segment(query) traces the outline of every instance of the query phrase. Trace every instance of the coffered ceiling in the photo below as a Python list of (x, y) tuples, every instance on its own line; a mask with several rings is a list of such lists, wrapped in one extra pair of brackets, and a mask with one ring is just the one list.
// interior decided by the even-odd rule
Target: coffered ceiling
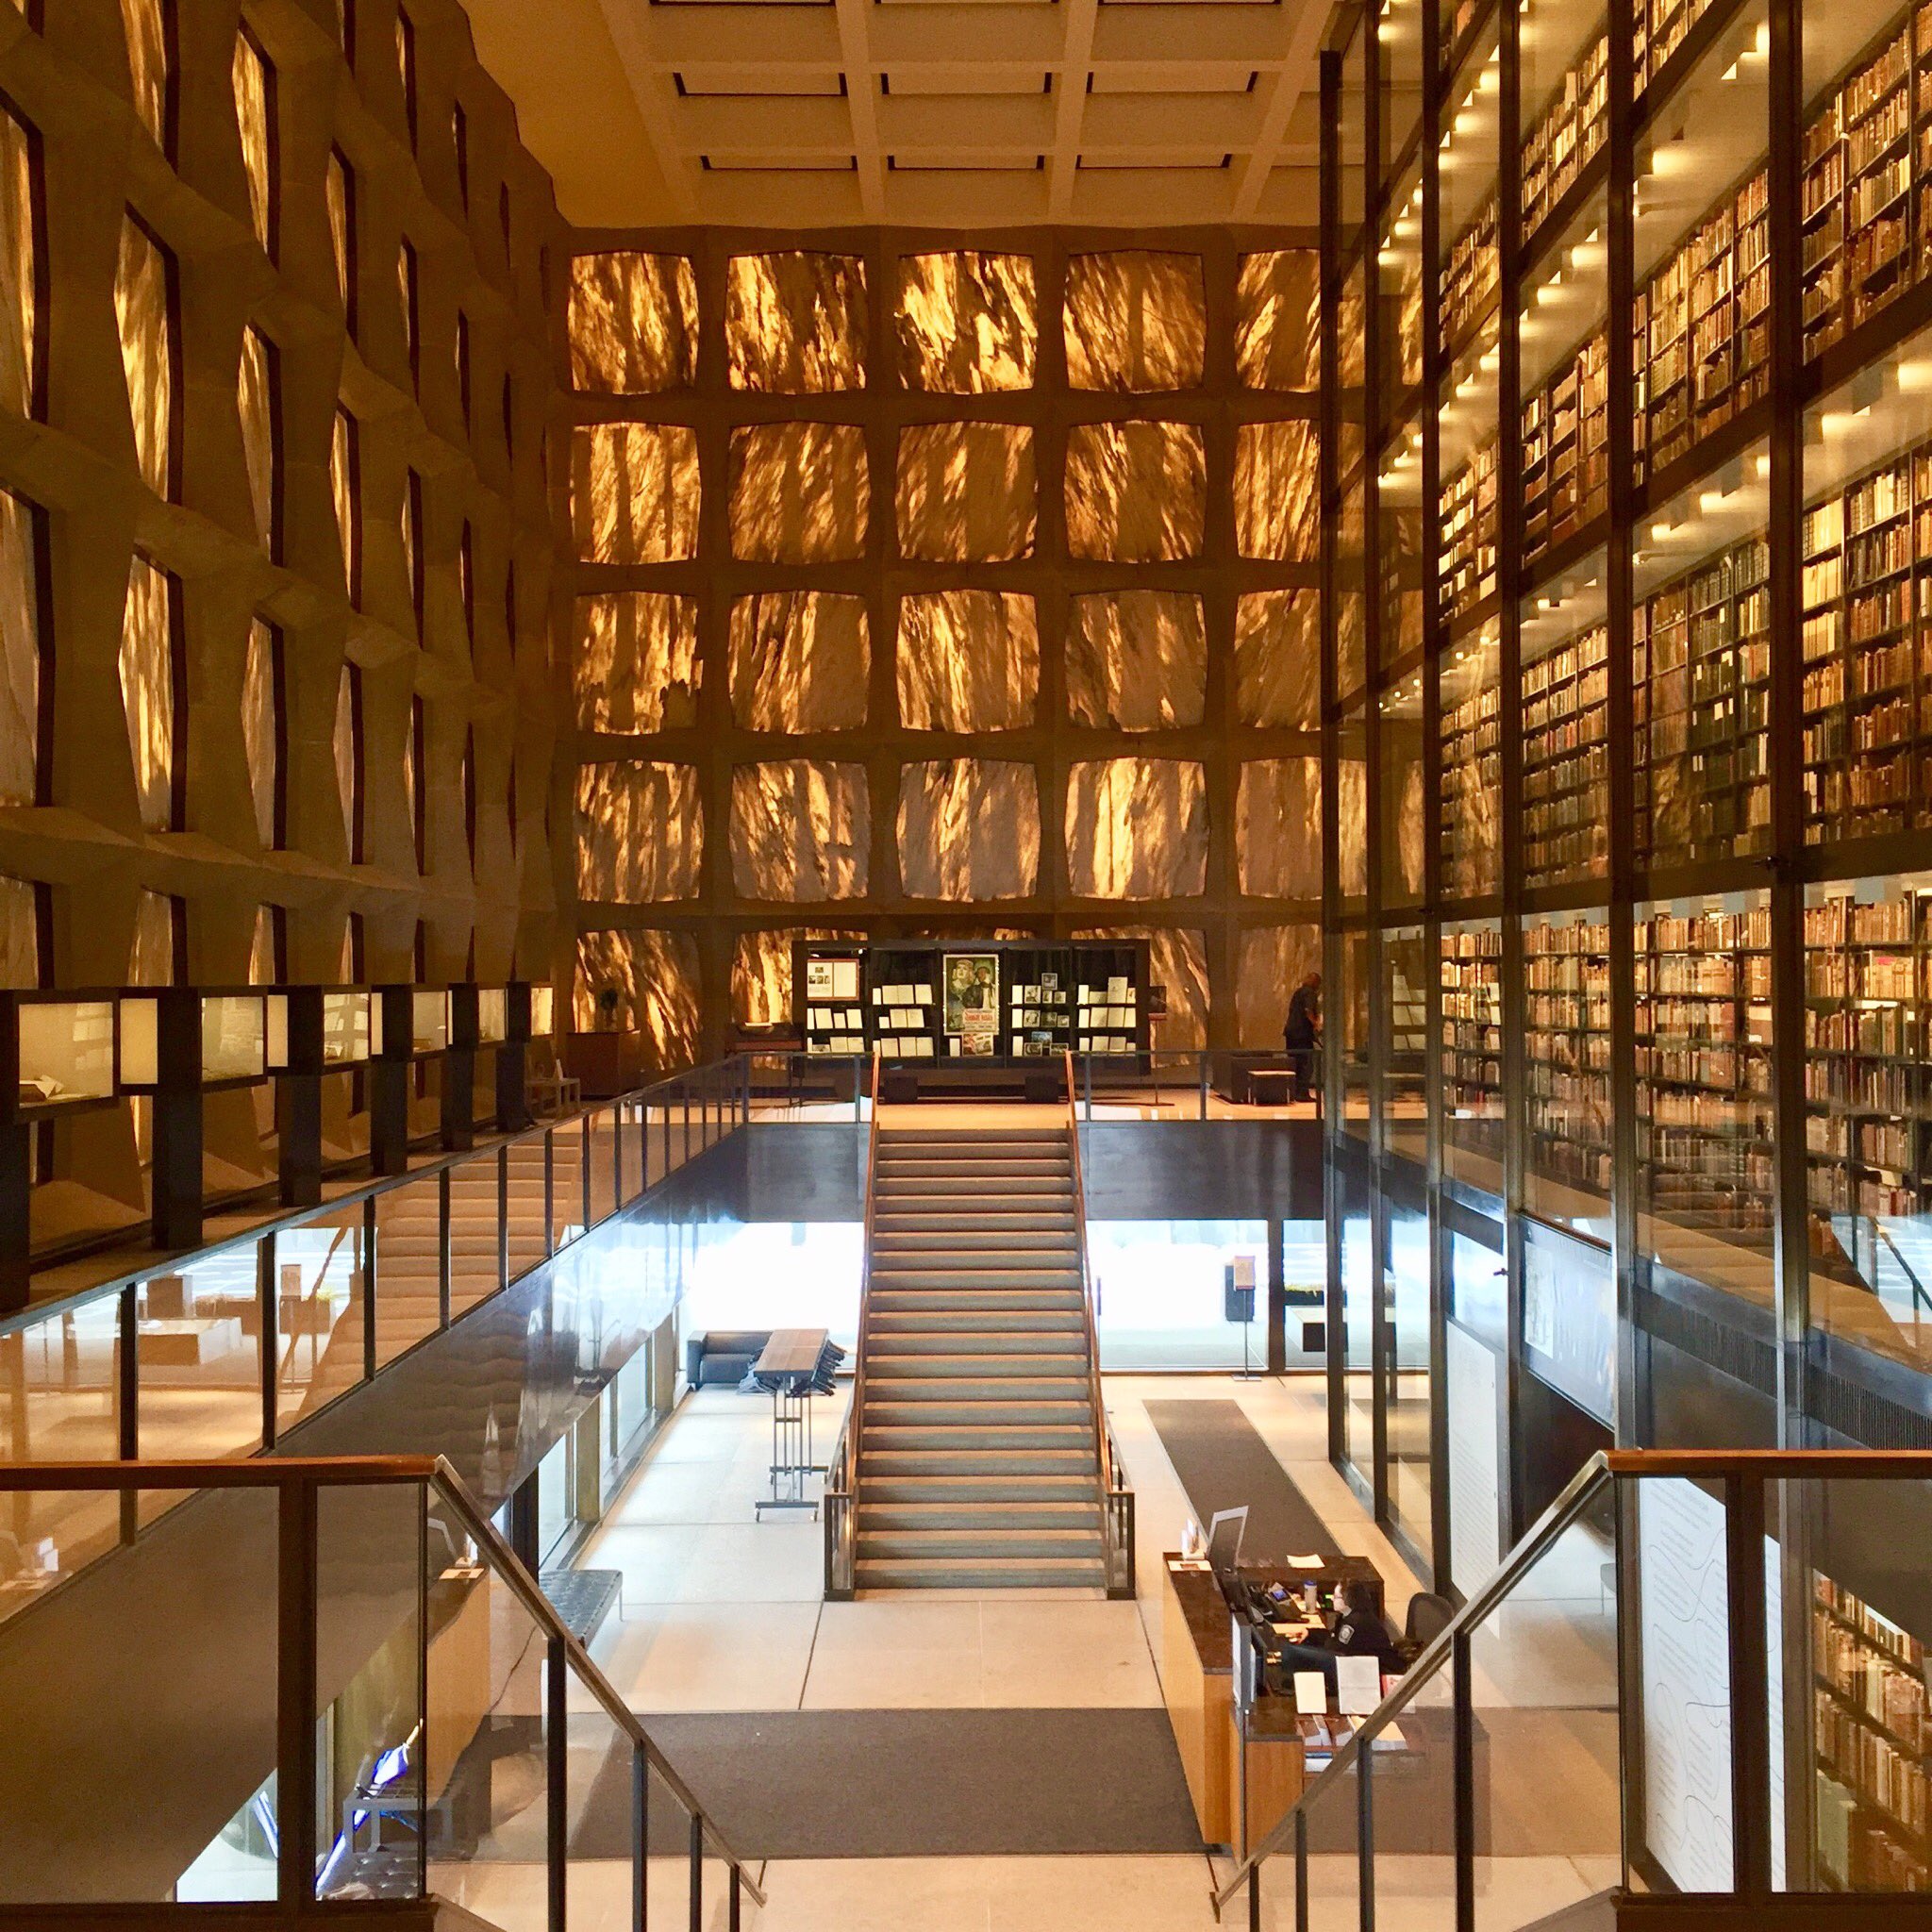
[(1316, 224), (1316, 58), (1331, 12), (1330, 0), (466, 0), (482, 60), (516, 102), (525, 141), (554, 175), (564, 215), (587, 227), (689, 223), (788, 226), (851, 223), (980, 226), (1036, 224)]

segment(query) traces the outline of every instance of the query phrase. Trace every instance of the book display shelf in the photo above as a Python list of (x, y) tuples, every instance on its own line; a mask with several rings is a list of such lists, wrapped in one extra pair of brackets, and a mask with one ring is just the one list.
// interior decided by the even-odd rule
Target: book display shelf
[(1447, 891), (1459, 898), (1474, 898), (1496, 889), (1500, 859), (1501, 694), (1497, 626), (1492, 622), (1481, 634), (1465, 643), (1442, 674), (1440, 818), (1442, 872)]
[(1499, 920), (1463, 922), (1442, 927), (1438, 950), (1442, 1034), (1440, 1061), (1444, 1118), (1445, 1166), (1455, 1174), (1492, 1192), (1500, 1190), (1504, 1113), (1502, 975), (1502, 929)]
[(1527, 1173), (1526, 1202), (1535, 1210), (1561, 1219), (1574, 1191), (1607, 1199), (1611, 1185), (1609, 926), (1601, 914), (1576, 913), (1531, 917), (1524, 925)]

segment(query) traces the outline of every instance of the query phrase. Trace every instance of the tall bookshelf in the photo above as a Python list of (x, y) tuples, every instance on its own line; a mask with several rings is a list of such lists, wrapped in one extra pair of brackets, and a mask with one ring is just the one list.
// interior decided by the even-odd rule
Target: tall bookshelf
[(1602, 873), (1608, 858), (1608, 673), (1607, 626), (1598, 624), (1523, 666), (1523, 748), (1524, 865), (1527, 878), (1557, 884)]
[(1444, 892), (1453, 897), (1473, 898), (1495, 891), (1500, 853), (1501, 691), (1495, 673), (1495, 625), (1490, 625), (1465, 648), (1453, 675), (1444, 679), (1441, 723), (1441, 789), (1439, 824)]
[(1469, 616), (1495, 592), (1497, 586), (1498, 538), (1497, 448), (1492, 440), (1478, 445), (1443, 486), (1441, 510), (1441, 549), (1438, 583), (1439, 608), (1445, 618), (1452, 621)]
[(1599, 332), (1560, 363), (1549, 381), (1524, 404), (1522, 445), (1518, 453), (1523, 474), (1524, 548), (1525, 559), (1531, 561), (1567, 540), (1604, 512), (1608, 495), (1607, 338)]
[(1608, 40), (1601, 33), (1591, 42), (1579, 63), (1563, 75), (1523, 144), (1521, 163), (1522, 230), (1534, 253), (1539, 228), (1604, 146), (1608, 127)]
[(1524, 925), (1527, 1162), (1531, 1176), (1607, 1197), (1611, 1181), (1609, 972), (1609, 926), (1601, 916), (1582, 914), (1546, 918)]
[(1500, 924), (1493, 921), (1443, 927), (1439, 945), (1440, 994), (1442, 1011), (1441, 1067), (1448, 1143), (1499, 1162), (1502, 1095), (1503, 1017), (1501, 999), (1502, 946)]

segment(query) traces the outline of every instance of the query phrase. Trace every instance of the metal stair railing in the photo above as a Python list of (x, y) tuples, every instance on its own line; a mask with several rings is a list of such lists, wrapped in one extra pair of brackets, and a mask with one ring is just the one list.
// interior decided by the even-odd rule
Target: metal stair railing
[(875, 1219), (876, 1173), (879, 1139), (879, 1053), (874, 1048), (870, 1072), (870, 1117), (864, 1181), (858, 1319), (852, 1400), (828, 1460), (824, 1488), (824, 1592), (828, 1601), (851, 1601), (857, 1587), (857, 1513), (869, 1325), (869, 1284)]
[[(0, 1497), (29, 1490), (123, 1493), (272, 1491), (275, 1524), (258, 1554), (274, 1607), (274, 1755), (250, 1810), (266, 1806), (275, 1820), (275, 1900), (281, 1910), (325, 1914), (338, 1899), (351, 1909), (367, 1897), (437, 1897), (431, 1869), (465, 1870), (446, 1836), (481, 1806), (491, 1839), (496, 1833), (493, 1758), (476, 1747), (492, 1716), (431, 1690), (440, 1638), (451, 1641), (459, 1685), (480, 1641), (486, 1646), (485, 1685), (513, 1676), (492, 1647), (518, 1648), (506, 1607), (486, 1595), (481, 1631), (460, 1637), (452, 1619), (432, 1632), (431, 1590), (456, 1576), (467, 1593), (499, 1583), (541, 1642), (538, 1709), (519, 1711), (508, 1724), (540, 1726), (543, 1754), (541, 1909), (518, 1915), (514, 1886), (495, 1914), (488, 1899), (468, 1907), (511, 1932), (565, 1932), (576, 1868), (609, 1859), (572, 1850), (571, 1717), (603, 1723), (631, 1756), (627, 1802), (630, 1928), (646, 1926), (651, 1780), (655, 1777), (687, 1816), (691, 1924), (702, 1924), (706, 1849), (727, 1867), (729, 1925), (739, 1925), (741, 1896), (762, 1906), (765, 1896), (728, 1840), (450, 1466), (441, 1457), (396, 1456), (221, 1462), (68, 1463), (0, 1468)], [(341, 1692), (323, 1683), (324, 1653), (333, 1678), (343, 1678), (343, 1652), (367, 1654), (375, 1681), (394, 1687), (395, 1610), (370, 1583), (395, 1556), (375, 1513), (349, 1534), (341, 1519), (343, 1496), (413, 1491), (415, 1679), (374, 1771), (325, 1793), (321, 1765), (334, 1756), (346, 1722), (329, 1716)], [(9, 1816), (8, 1900), (55, 1907), (91, 1902), (92, 1890), (25, 1864), (35, 1841), (86, 1865), (90, 1847), (110, 1834), (140, 1834), (144, 1774), (129, 1766), (126, 1818), (112, 1816), (113, 1794), (93, 1784), (75, 1799), (86, 1815)], [(205, 1725), (217, 1712), (184, 1707), (178, 1687), (157, 1684), (154, 1710), (116, 1713), (120, 1727), (164, 1761), (189, 1757), (186, 1738), (170, 1753), (168, 1725)], [(372, 1821), (405, 1838), (405, 1853), (383, 1860), (374, 1880), (357, 1865), (359, 1834)], [(513, 1783), (503, 1824), (526, 1835), (539, 1805)], [(343, 1832), (324, 1841), (325, 1798), (342, 1800)], [(451, 1559), (439, 1573), (430, 1555), (430, 1526), (440, 1521)], [(514, 1864), (508, 1834), (485, 1856), (490, 1872)], [(225, 1711), (224, 1740), (251, 1733), (244, 1712)], [(73, 1722), (83, 1730), (115, 1726), (76, 1702)], [(604, 1908), (585, 1872), (584, 1912)], [(0, 1726), (18, 1736), (15, 1720), (0, 1706)], [(441, 1765), (442, 1790), (430, 1788), (430, 1766)], [(42, 1753), (58, 1753), (58, 1740), (41, 1737)]]

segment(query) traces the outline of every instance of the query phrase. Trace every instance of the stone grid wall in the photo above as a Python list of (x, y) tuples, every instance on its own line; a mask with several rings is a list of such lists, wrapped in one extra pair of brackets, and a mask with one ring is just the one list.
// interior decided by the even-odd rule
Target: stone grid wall
[(730, 1025), (788, 1020), (793, 936), (1148, 935), (1171, 1014), (1157, 1038), (1165, 1046), (1277, 1041), (1290, 987), (1319, 957), (1319, 832), (1316, 254), (1308, 233), (1138, 234), (925, 235), (871, 232), (576, 234), (564, 349), (574, 426), (558, 505), (577, 558), (569, 661), (558, 663), (558, 709), (575, 715), (575, 756), (558, 765), (559, 895), (576, 900), (577, 941), (555, 964), (585, 1027), (611, 999), (660, 1064), (720, 1048)]
[[(169, 977), (202, 984), (541, 974), (554, 947), (547, 802), (553, 749), (549, 638), (557, 575), (544, 441), (555, 391), (548, 264), (567, 262), (549, 179), (518, 143), (511, 105), (480, 67), (454, 1), (364, 0), (6, 0), (0, 7), (0, 158), (8, 230), (0, 331), (0, 629), (10, 742), (0, 815), (0, 964), (9, 984), (94, 987)], [(137, 1114), (62, 1128), (62, 1165), (138, 1202)], [(237, 1171), (259, 1160), (249, 1119), (209, 1133)]]

